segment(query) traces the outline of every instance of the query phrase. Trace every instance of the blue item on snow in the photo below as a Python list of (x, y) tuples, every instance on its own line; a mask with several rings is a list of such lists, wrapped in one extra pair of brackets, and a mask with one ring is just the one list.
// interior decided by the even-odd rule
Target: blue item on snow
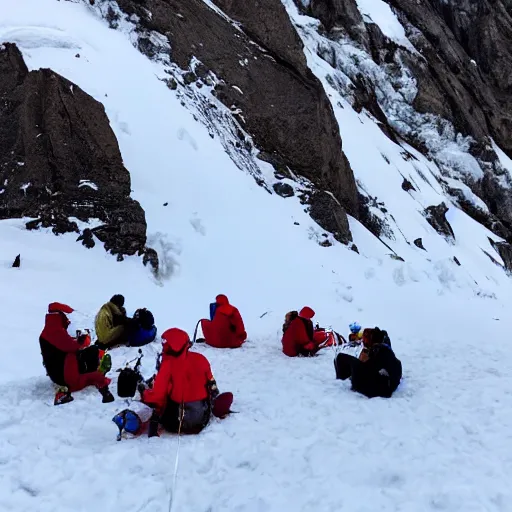
[(155, 340), (157, 334), (157, 330), (156, 326), (151, 327), (153, 328), (147, 329), (140, 327), (138, 328), (129, 336), (128, 345), (134, 347), (138, 347), (143, 346)]
[(349, 325), (350, 332), (354, 334), (355, 334), (359, 333), (361, 329), (361, 325), (360, 325), (356, 322), (354, 322)]
[(113, 416), (112, 420), (117, 426), (119, 429), (119, 433), (118, 440), (120, 440), (123, 429), (128, 433), (136, 435), (141, 429), (142, 423), (139, 417), (135, 412), (129, 410), (125, 410)]
[(213, 320), (217, 308), (217, 304), (215, 301), (214, 303), (210, 303), (209, 310), (210, 308), (210, 320)]

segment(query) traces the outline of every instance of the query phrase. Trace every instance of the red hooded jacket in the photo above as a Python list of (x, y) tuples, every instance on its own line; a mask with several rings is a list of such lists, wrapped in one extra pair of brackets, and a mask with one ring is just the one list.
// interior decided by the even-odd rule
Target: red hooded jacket
[(66, 315), (74, 311), (70, 306), (55, 302), (49, 305), (44, 327), (40, 337), (40, 344), (43, 361), (48, 374), (52, 381), (59, 385), (65, 385), (72, 391), (78, 391), (91, 384), (101, 388), (110, 382), (101, 372), (94, 372), (86, 374), (80, 374), (78, 365), (77, 352), (85, 346), (78, 343), (77, 339), (69, 335), (67, 329), (70, 323)]
[(226, 295), (217, 295), (216, 300), (217, 306), (213, 320), (202, 320), (201, 324), (206, 343), (217, 348), (237, 348), (241, 346), (247, 338), (244, 323), (238, 309), (230, 304)]
[(209, 362), (203, 355), (195, 352), (189, 352), (190, 340), (187, 333), (177, 328), (172, 328), (164, 332), (162, 336), (164, 340), (162, 362), (152, 388), (143, 392), (142, 397), (143, 402), (155, 408), (159, 414), (163, 413), (169, 400), (179, 404), (204, 400), (209, 397), (208, 384), (214, 380)]
[(312, 349), (316, 346), (313, 342), (313, 325), (311, 319), (314, 317), (315, 313), (310, 307), (304, 307), (300, 312), (298, 317), (292, 321), (284, 333), (282, 338), (283, 352), (286, 355), (290, 357), (294, 357), (298, 356), (300, 352), (304, 350)]

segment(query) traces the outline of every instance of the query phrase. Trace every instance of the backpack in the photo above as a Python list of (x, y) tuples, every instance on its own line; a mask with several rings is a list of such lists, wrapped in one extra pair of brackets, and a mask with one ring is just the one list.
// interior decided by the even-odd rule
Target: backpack
[(146, 330), (151, 330), (154, 325), (154, 316), (150, 311), (145, 308), (137, 309), (133, 317), (133, 318), (137, 323), (140, 327)]
[(210, 315), (210, 320), (212, 321), (215, 315), (215, 313), (217, 308), (217, 304), (215, 301), (214, 303), (210, 303), (209, 307)]
[(141, 360), (143, 356), (141, 348), (139, 351), (139, 357), (133, 369), (127, 366), (119, 371), (119, 376), (117, 384), (117, 393), (120, 398), (133, 398), (137, 390), (138, 383), (143, 380), (143, 378), (139, 370), (141, 364)]
[(117, 384), (117, 393), (119, 397), (124, 398), (133, 398), (137, 390), (137, 386), (141, 378), (141, 376), (139, 372), (128, 367), (120, 370), (120, 372)]

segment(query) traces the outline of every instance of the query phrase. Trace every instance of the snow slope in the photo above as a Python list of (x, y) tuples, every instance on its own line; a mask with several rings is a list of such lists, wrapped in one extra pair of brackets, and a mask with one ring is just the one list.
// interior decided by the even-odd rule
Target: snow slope
[[(132, 178), (133, 195), (146, 211), (149, 234), (168, 270), (157, 282), (135, 257), (119, 263), (99, 247), (87, 251), (71, 237), (24, 231), (22, 221), (0, 221), (0, 334), (0, 510), (76, 511), (115, 510), (161, 512), (167, 509), (178, 440), (170, 435), (150, 440), (144, 437), (116, 444), (112, 416), (126, 405), (122, 399), (104, 406), (94, 389), (75, 394), (75, 402), (59, 408), (52, 405), (54, 390), (43, 371), (37, 340), (49, 301), (65, 301), (78, 310), (73, 316), (73, 327), (92, 326), (95, 311), (114, 293), (124, 293), (129, 311), (145, 305), (154, 312), (160, 332), (175, 325), (191, 332), (216, 293), (226, 293), (241, 310), (250, 338), (241, 350), (221, 351), (198, 346), (209, 358), (221, 390), (233, 390), (237, 415), (212, 423), (201, 435), (182, 439), (174, 510), (191, 512), (312, 510), (329, 511), (489, 511), (508, 510), (511, 497), (507, 476), (512, 465), (510, 423), (512, 358), (503, 341), (510, 331), (510, 278), (480, 250), (499, 258), (486, 239), (491, 234), (454, 207), (448, 213), (457, 238), (453, 245), (438, 236), (420, 214), (422, 208), (444, 198), (434, 176), (438, 169), (420, 156), (407, 162), (366, 114), (356, 114), (346, 102), (336, 108), (346, 152), (362, 186), (384, 201), (396, 218), (395, 239), (386, 241), (405, 261), (389, 258), (390, 250), (353, 219), (351, 225), (360, 256), (337, 243), (327, 249), (318, 245), (325, 235), (294, 198), (284, 200), (261, 189), (249, 174), (244, 174), (158, 78), (161, 69), (137, 52), (123, 33), (112, 31), (83, 4), (45, 0), (0, 1), (0, 39), (18, 43), (30, 68), (51, 67), (103, 102)], [(405, 370), (404, 381), (392, 400), (369, 400), (349, 392), (349, 384), (334, 381), (331, 351), (312, 359), (287, 359), (280, 351), (280, 329), (285, 311), (305, 305), (314, 307), (319, 322), (345, 332), (350, 321), (387, 327)], [(150, 375), (158, 345), (145, 348), (144, 369)], [(128, 348), (113, 352), (115, 369), (134, 356)], [(400, 190), (403, 173), (422, 189), (409, 195)], [(324, 62), (308, 56), (313, 70), (321, 76)], [(428, 254), (406, 242), (422, 236)], [(17, 253), (22, 257), (21, 269), (9, 268)]]

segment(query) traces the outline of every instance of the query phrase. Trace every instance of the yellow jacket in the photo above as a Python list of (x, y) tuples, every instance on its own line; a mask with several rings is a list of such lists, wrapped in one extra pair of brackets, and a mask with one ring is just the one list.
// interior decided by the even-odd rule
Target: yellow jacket
[(123, 311), (110, 301), (102, 306), (97, 315), (95, 321), (95, 329), (99, 344), (110, 344), (122, 337), (125, 331), (125, 326), (122, 320), (126, 315), (124, 311)]

